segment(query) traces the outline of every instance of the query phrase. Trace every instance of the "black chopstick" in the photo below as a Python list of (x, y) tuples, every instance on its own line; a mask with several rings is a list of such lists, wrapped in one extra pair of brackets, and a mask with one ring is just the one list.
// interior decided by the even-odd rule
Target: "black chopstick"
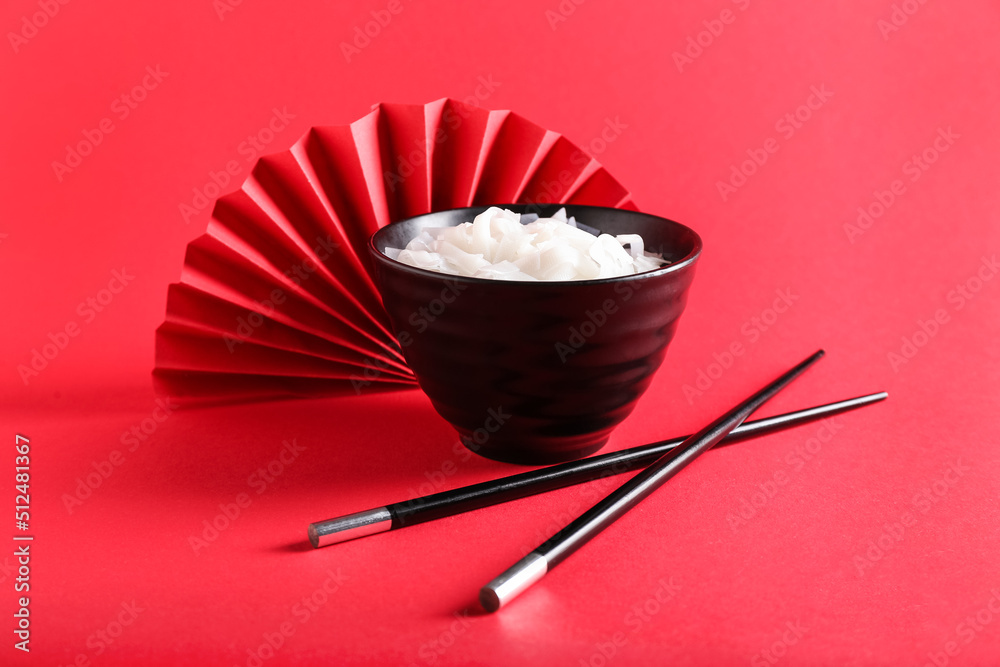
[[(401, 528), (457, 514), (644, 467), (683, 443), (690, 436), (683, 436), (649, 444), (551, 466), (391, 504), (386, 506), (310, 524), (308, 533), (311, 544), (317, 548), (372, 534)], [(884, 400), (888, 396), (884, 391), (744, 423), (732, 432), (719, 446), (725, 445), (798, 425)]]
[(820, 350), (790, 370), (686, 440), (676, 449), (665, 454), (625, 483), (481, 589), (480, 601), (486, 611), (496, 611), (540, 579), (549, 571), (671, 478), (697, 457), (723, 439), (765, 402), (778, 393), (825, 354)]

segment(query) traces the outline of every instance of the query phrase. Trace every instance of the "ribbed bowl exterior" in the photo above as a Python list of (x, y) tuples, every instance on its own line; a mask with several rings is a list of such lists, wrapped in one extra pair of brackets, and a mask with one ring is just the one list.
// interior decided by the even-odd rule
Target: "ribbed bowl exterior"
[[(604, 445), (614, 427), (630, 413), (661, 364), (685, 303), (702, 243), (693, 231), (672, 221), (642, 213), (598, 207), (566, 205), (567, 212), (581, 222), (611, 234), (640, 233), (650, 251), (661, 252), (675, 263), (664, 269), (616, 279), (563, 282), (512, 282), (455, 277), (417, 269), (386, 258), (385, 247), (402, 247), (424, 227), (448, 226), (471, 220), (486, 207), (437, 212), (389, 225), (375, 234), (370, 245), (380, 293), (407, 362), (437, 411), (456, 428), (467, 447), (488, 458), (535, 465), (586, 457)], [(509, 210), (550, 215), (557, 206), (506, 205)]]

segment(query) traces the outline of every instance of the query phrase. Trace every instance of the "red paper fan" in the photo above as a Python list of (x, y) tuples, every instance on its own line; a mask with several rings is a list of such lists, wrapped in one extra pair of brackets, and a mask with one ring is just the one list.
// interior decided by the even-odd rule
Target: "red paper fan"
[(544, 129), (509, 111), (491, 111), (445, 99), (423, 105), (383, 104), (350, 126), (312, 128), (287, 151), (261, 158), (239, 190), (217, 199), (207, 233), (189, 244), (180, 282), (169, 286), (166, 319), (156, 332), (156, 377), (162, 390), (176, 397), (220, 399), (348, 393), (373, 388), (403, 388), (416, 385), (393, 336), (372, 277), (366, 246), (370, 234), (390, 222), (437, 210), (477, 205), (558, 202), (634, 208), (627, 191), (596, 161), (559, 134)]

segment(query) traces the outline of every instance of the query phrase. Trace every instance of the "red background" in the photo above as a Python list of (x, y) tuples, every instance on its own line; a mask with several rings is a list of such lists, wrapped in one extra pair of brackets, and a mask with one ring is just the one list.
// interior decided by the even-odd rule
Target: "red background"
[[(459, 2), (404, 0), (387, 25), (348, 61), (341, 48), (389, 2), (301, 3), (243, 2), (220, 14), (219, 3), (51, 3), (52, 18), (32, 18), (46, 3), (17, 0), (0, 10), (5, 123), (0, 130), (0, 267), (3, 283), (3, 436), (10, 441), (0, 497), (13, 506), (14, 434), (29, 436), (32, 448), (31, 655), (13, 649), (13, 542), (0, 553), (5, 664), (245, 664), (287, 620), (293, 633), (262, 664), (926, 664), (986, 665), (1000, 663), (999, 513), (1000, 487), (1000, 282), (983, 263), (1000, 250), (997, 183), (999, 10), (994, 2), (903, 2), (895, 16), (890, 0), (846, 4), (764, 3)], [(511, 473), (515, 467), (453, 453), (454, 434), (418, 391), (174, 411), (134, 452), (120, 438), (153, 414), (153, 331), (163, 318), (167, 285), (179, 277), (185, 245), (206, 228), (208, 210), (186, 222), (178, 210), (232, 159), (250, 171), (239, 144), (268, 124), (275, 107), (295, 116), (266, 150), (286, 149), (310, 126), (350, 123), (381, 101), (413, 103), (475, 95), (482, 78), (495, 83), (482, 106), (509, 109), (586, 147), (631, 191), (639, 208), (681, 221), (700, 231), (706, 247), (679, 332), (651, 389), (608, 446), (616, 449), (695, 429), (819, 346), (829, 357), (766, 408), (768, 414), (884, 389), (889, 401), (839, 418), (832, 439), (815, 424), (707, 455), (499, 614), (474, 612), (476, 589), (607, 490), (609, 482), (577, 487), (323, 550), (304, 548), (306, 523), (412, 496), (431, 479), (442, 489)], [(115, 127), (80, 165), (59, 178), (51, 165), (106, 117)], [(17, 370), (70, 321), (80, 333), (27, 384)], [(197, 554), (188, 541), (243, 492), (251, 501), (226, 530)], [(725, 201), (716, 185), (771, 138), (779, 148)], [(90, 322), (77, 309), (123, 268), (135, 278)], [(118, 450), (120, 465), (71, 513), (62, 498)], [(306, 448), (258, 495), (251, 476), (278, 456), (286, 439)], [(111, 103), (142, 81), (148, 66), (168, 74), (126, 118)], [(778, 121), (807, 102), (814, 86), (833, 93), (791, 136)], [(893, 203), (859, 236), (844, 229), (898, 181)], [(906, 164), (951, 128), (952, 142), (915, 181)], [(322, 588), (332, 571), (337, 590), (304, 619), (294, 605)], [(790, 290), (794, 305), (773, 320), (775, 290)], [(609, 119), (624, 128), (610, 144), (594, 143)], [(683, 390), (705, 372), (717, 377), (699, 396)], [(674, 54), (690, 47), (695, 57), (678, 67)], [(744, 354), (724, 358), (735, 342)]]

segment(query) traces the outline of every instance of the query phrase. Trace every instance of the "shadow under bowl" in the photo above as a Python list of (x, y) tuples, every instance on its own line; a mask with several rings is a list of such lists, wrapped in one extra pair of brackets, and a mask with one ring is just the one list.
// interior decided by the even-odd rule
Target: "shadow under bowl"
[(544, 464), (580, 458), (601, 449), (614, 428), (630, 413), (662, 362), (684, 306), (703, 242), (693, 230), (661, 217), (634, 211), (579, 205), (501, 205), (508, 210), (550, 216), (561, 206), (580, 223), (610, 234), (641, 234), (647, 251), (659, 253), (671, 263), (660, 269), (623, 277), (596, 280), (520, 282), (453, 276), (413, 267), (386, 257), (385, 248), (402, 248), (425, 228), (453, 226), (472, 220), (485, 206), (433, 212), (389, 225), (375, 233), (369, 243), (377, 284), (403, 355), (437, 411), (456, 428), (465, 447), (491, 459), (524, 464)]

